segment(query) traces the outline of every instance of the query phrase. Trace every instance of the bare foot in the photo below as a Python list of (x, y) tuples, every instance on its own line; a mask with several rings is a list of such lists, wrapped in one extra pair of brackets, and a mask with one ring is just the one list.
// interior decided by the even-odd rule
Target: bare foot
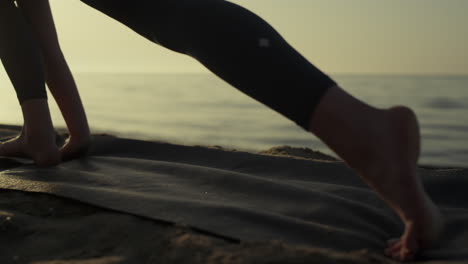
[(378, 109), (370, 106), (355, 98), (336, 85), (326, 93), (316, 109), (310, 120), (310, 130), (326, 144), (354, 170), (390, 206), (403, 222), (405, 229), (401, 237), (390, 242), (388, 247), (385, 251), (386, 255), (400, 261), (410, 260), (421, 250), (430, 246), (438, 239), (443, 228), (443, 220), (439, 210), (427, 195), (417, 172), (417, 163), (420, 153), (420, 138), (418, 121), (413, 111), (407, 107), (399, 106), (388, 109)]
[(405, 225), (405, 231), (401, 237), (388, 240), (387, 243), (388, 247), (384, 251), (387, 256), (400, 261), (404, 261), (413, 260), (418, 251), (431, 247), (431, 245), (435, 243), (440, 236), (444, 228), (444, 221), (439, 209), (432, 204), (428, 211), (432, 215), (420, 217), (417, 221), (408, 221)]
[(378, 150), (374, 154), (372, 160), (363, 168), (355, 168), (369, 185), (375, 189), (380, 195), (394, 210), (400, 217), (404, 224), (405, 230), (400, 238), (391, 240), (388, 247), (385, 251), (386, 255), (398, 261), (405, 261), (412, 260), (419, 250), (429, 247), (438, 239), (443, 228), (443, 221), (439, 210), (427, 195), (417, 172), (417, 163), (420, 147), (420, 137), (417, 119), (413, 111), (407, 107), (399, 106), (385, 110), (378, 120), (371, 120), (381, 131), (376, 134), (373, 142), (379, 142)]
[(41, 167), (53, 166), (60, 163), (60, 155), (59, 150), (55, 143), (55, 134), (51, 135), (47, 138), (41, 138), (29, 137), (24, 133), (15, 138), (7, 141), (0, 144), (0, 156), (14, 157), (29, 158), (33, 160), (35, 164)]
[(56, 164), (60, 163), (60, 154), (56, 142), (56, 134), (54, 130), (46, 98), (39, 98), (35, 99), (30, 99), (21, 103), (21, 108), (23, 113), (24, 125), (21, 134), (16, 138), (0, 144), (0, 156), (4, 156), (30, 158), (39, 166), (43, 167), (56, 165)]
[(85, 156), (88, 152), (91, 145), (91, 137), (80, 137), (79, 139), (71, 138), (67, 139), (67, 141), (64, 146), (60, 149), (61, 156), (63, 161), (66, 161), (78, 158)]
[[(383, 197), (392, 207), (401, 218), (405, 226), (405, 230), (400, 238), (389, 241), (389, 246), (385, 251), (386, 255), (400, 261), (412, 260), (419, 250), (430, 247), (439, 237), (443, 229), (443, 218), (439, 210), (426, 193), (417, 172), (417, 161), (419, 157), (420, 145), (420, 138), (418, 122), (416, 116), (412, 110), (406, 107), (399, 106), (388, 109), (386, 113), (387, 131), (387, 138), (386, 145), (382, 146), (385, 151), (380, 159), (391, 161), (387, 165), (375, 163), (381, 170), (380, 175), (369, 176), (370, 180), (368, 184), (377, 186)], [(384, 176), (385, 180), (374, 178)], [(375, 172), (375, 167), (369, 170)]]

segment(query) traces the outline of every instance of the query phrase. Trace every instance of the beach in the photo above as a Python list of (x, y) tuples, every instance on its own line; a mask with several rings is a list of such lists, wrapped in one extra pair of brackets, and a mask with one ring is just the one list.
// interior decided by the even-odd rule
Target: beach
[(346, 253), (309, 247), (299, 247), (276, 241), (238, 243), (202, 234), (186, 227), (161, 223), (143, 218), (104, 209), (53, 196), (1, 190), (0, 195), (1, 199), (0, 206), (1, 253), (0, 263), (16, 263), (93, 264), (140, 263), (394, 263), (365, 251)]
[(0, 0), (0, 215), (0, 264), (302, 264), (396, 264), (398, 258), (421, 264), (468, 264), (468, 30), (467, 1), (360, 1), (260, 1), (234, 0), (222, 1), (122, 1)]
[[(24, 160), (0, 158), (0, 244), (0, 263), (84, 263), (88, 264), (121, 263), (395, 263), (382, 255), (386, 236), (398, 234), (401, 230), (398, 220), (357, 178), (349, 177), (350, 171), (338, 160), (310, 149), (282, 146), (255, 153), (248, 153), (218, 146), (184, 146), (161, 142), (149, 142), (118, 138), (107, 135), (94, 135), (94, 144), (89, 156), (81, 160), (67, 162), (54, 168), (40, 169)], [(419, 260), (423, 263), (466, 263), (468, 234), (468, 206), (464, 191), (468, 178), (467, 170), (462, 168), (420, 168), (428, 191), (442, 208), (451, 224), (442, 240), (446, 244), (427, 251)], [(0, 126), (0, 139), (14, 135), (21, 128), (14, 126)], [(303, 177), (309, 172), (322, 172), (307, 178)], [(299, 202), (308, 197), (316, 197), (308, 201)]]

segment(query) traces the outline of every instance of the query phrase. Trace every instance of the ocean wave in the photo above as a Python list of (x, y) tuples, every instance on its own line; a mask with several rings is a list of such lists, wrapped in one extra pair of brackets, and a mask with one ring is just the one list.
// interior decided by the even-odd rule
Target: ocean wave
[(424, 104), (424, 106), (432, 108), (443, 109), (459, 109), (468, 108), (468, 102), (466, 101), (462, 101), (457, 99), (440, 97), (441, 98), (436, 98), (432, 99)]

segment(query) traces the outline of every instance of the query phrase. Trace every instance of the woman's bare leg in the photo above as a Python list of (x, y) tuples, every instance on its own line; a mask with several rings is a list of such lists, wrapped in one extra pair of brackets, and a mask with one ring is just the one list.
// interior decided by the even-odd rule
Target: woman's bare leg
[(62, 159), (67, 160), (79, 157), (85, 154), (90, 146), (91, 140), (90, 131), (86, 115), (76, 84), (60, 47), (52, 14), (48, 0), (42, 0), (28, 1), (18, 0), (19, 7), (31, 26), (32, 30), (38, 41), (43, 57), (46, 81), (51, 92), (60, 109), (66, 123), (70, 136), (65, 144), (61, 149)]
[(59, 151), (55, 143), (55, 134), (52, 123), (47, 102), (41, 58), (39, 49), (26, 22), (12, 1), (0, 1), (0, 57), (11, 80), (15, 88), (22, 108), (24, 120), (24, 125), (22, 133), (16, 138), (7, 142), (0, 144), (0, 156), (18, 156), (31, 158), (40, 166), (47, 166), (56, 164), (61, 161)]
[(362, 102), (352, 96), (336, 85), (328, 91), (317, 106), (310, 120), (310, 131), (318, 137), (325, 143), (352, 168), (369, 186), (373, 188), (390, 207), (399, 215), (405, 226), (404, 232), (400, 239), (394, 240), (384, 253), (398, 260), (410, 260), (418, 250), (428, 246), (438, 238), (443, 226), (440, 212), (426, 193), (417, 172), (417, 163), (420, 151), (420, 136), (417, 118), (412, 110), (403, 106), (398, 106), (387, 109), (377, 109)]

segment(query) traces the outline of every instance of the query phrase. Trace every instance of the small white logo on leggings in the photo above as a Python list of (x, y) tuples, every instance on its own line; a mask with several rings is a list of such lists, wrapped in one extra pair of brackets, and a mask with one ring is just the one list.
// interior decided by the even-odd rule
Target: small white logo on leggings
[(270, 40), (267, 38), (259, 38), (259, 39), (258, 43), (259, 47), (268, 48), (270, 45)]

